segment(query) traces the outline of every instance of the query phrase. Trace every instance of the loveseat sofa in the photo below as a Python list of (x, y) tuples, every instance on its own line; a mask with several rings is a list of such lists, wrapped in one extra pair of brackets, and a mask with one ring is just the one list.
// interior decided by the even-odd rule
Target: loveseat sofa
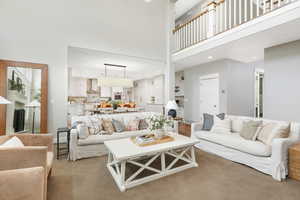
[[(78, 159), (99, 156), (106, 155), (107, 153), (106, 147), (104, 145), (104, 141), (125, 138), (142, 135), (149, 133), (149, 130), (145, 129), (146, 130), (127, 131), (121, 132), (115, 132), (111, 134), (92, 134), (88, 136), (88, 137), (84, 139), (80, 139), (79, 136), (78, 130), (75, 128), (71, 130), (70, 145), (70, 150), (69, 159), (74, 161)], [(126, 125), (129, 121), (136, 119), (147, 119), (154, 115), (160, 115), (160, 113), (148, 112), (137, 112), (133, 113), (108, 114), (99, 115), (85, 116), (72, 116), (72, 124), (80, 123), (84, 122), (87, 126), (91, 126), (90, 122), (96, 121), (100, 119), (108, 119), (112, 120), (113, 119), (121, 121)], [(176, 122), (172, 131), (177, 131), (177, 125)]]
[[(202, 131), (203, 123), (199, 122), (200, 123), (193, 123), (191, 128), (192, 130), (191, 137), (200, 140), (196, 147), (204, 151), (218, 155), (229, 160), (247, 165), (264, 173), (271, 175), (275, 179), (279, 181), (286, 178), (288, 174), (288, 147), (296, 142), (300, 141), (300, 123), (290, 123), (290, 132), (288, 138), (274, 138), (270, 146), (256, 140), (247, 140), (240, 136), (239, 132), (221, 133), (215, 133), (212, 131)], [(241, 122), (249, 120), (262, 120), (262, 124), (273, 123), (287, 123), (287, 122), (262, 119), (257, 119), (249, 117), (235, 116), (226, 116), (226, 118), (231, 120), (232, 124), (239, 120)]]

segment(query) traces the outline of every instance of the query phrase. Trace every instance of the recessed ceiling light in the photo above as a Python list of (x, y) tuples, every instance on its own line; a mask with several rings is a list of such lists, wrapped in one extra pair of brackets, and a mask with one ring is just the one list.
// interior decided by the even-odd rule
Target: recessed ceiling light
[(208, 56), (208, 59), (213, 59), (213, 56)]
[(144, 0), (145, 2), (149, 3), (153, 0)]

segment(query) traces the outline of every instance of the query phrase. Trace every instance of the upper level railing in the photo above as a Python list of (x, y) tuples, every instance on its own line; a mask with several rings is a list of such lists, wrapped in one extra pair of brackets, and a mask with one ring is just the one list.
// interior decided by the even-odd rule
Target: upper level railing
[(244, 23), (273, 11), (298, 0), (220, 0), (209, 3), (205, 9), (199, 14), (186, 23), (179, 26), (175, 28), (173, 32), (175, 39), (175, 51), (177, 52), (186, 48), (192, 46), (201, 42), (216, 35), (231, 29)]

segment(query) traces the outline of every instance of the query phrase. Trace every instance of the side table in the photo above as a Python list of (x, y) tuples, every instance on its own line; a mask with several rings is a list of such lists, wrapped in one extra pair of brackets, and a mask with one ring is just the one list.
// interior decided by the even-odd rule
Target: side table
[(288, 163), (289, 167), (288, 174), (289, 178), (291, 178), (300, 181), (300, 143), (296, 143), (298, 144), (293, 145), (290, 147), (289, 148), (289, 161)]
[(191, 123), (193, 122), (185, 121), (179, 121), (178, 124), (178, 130), (179, 134), (189, 137), (191, 136)]
[[(67, 127), (62, 127), (64, 128), (58, 128), (57, 131), (57, 160), (59, 160), (59, 156), (62, 155), (70, 154), (69, 153), (70, 137), (70, 131), (72, 130)], [(66, 149), (66, 148), (60, 148), (60, 141), (59, 143), (61, 133), (67, 133), (67, 149), (67, 153), (60, 154), (60, 151)]]

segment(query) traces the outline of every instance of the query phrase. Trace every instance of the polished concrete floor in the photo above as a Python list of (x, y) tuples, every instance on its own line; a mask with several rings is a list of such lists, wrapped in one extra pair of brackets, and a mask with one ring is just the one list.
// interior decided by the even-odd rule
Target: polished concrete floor
[(53, 172), (48, 184), (48, 200), (170, 200), (188, 200), (192, 199), (211, 200), (288, 200), (296, 200), (300, 199), (300, 182), (289, 179), (286, 181), (280, 182), (273, 180), (271, 176), (266, 175), (246, 166), (229, 161), (214, 155), (197, 150), (197, 159), (199, 167), (190, 169), (146, 184), (130, 189), (125, 192), (120, 192), (106, 167), (106, 157), (102, 157), (85, 159), (74, 162), (71, 162), (64, 159), (54, 162)]

